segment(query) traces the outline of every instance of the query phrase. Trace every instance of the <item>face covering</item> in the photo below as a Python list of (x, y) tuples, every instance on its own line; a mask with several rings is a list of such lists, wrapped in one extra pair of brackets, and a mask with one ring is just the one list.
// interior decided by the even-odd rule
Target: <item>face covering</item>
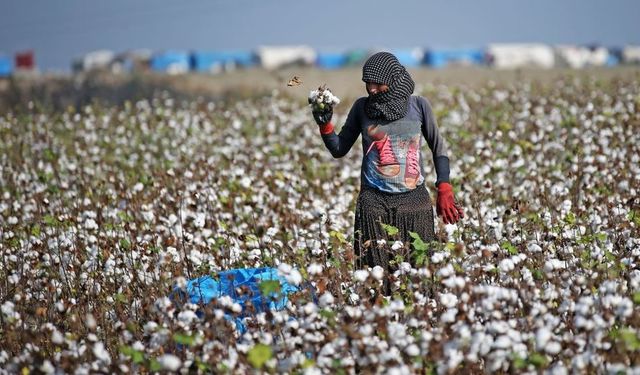
[(368, 117), (372, 119), (379, 119), (393, 121), (401, 118), (406, 115), (408, 108), (408, 101), (414, 90), (415, 84), (410, 75), (393, 54), (386, 52), (380, 52), (371, 56), (365, 63), (363, 67), (362, 81), (388, 85), (389, 91), (369, 95), (365, 104), (365, 111)]

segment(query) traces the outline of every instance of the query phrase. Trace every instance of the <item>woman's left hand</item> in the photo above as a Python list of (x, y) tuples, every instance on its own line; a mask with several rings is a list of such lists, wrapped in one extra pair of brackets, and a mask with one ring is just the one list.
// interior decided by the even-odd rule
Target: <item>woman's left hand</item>
[(436, 208), (437, 215), (442, 217), (444, 223), (449, 224), (457, 223), (460, 219), (464, 217), (464, 213), (462, 208), (458, 206), (455, 202), (452, 185), (447, 182), (440, 182), (438, 185)]

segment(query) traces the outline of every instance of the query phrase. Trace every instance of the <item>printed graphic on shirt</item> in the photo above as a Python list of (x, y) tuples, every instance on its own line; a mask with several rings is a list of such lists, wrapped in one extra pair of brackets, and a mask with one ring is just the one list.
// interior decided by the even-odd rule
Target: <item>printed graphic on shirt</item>
[(422, 137), (421, 132), (421, 125), (419, 121), (399, 120), (385, 125), (375, 124), (368, 125), (363, 136), (366, 148), (363, 164), (363, 177), (368, 184), (381, 190), (394, 193), (403, 192), (415, 189), (418, 185), (424, 182), (421, 160), (420, 149)]

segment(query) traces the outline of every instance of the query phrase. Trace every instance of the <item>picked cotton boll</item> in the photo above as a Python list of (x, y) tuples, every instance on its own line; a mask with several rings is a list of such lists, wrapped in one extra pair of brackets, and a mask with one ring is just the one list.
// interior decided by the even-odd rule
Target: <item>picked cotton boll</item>
[(380, 266), (374, 266), (371, 272), (372, 277), (377, 280), (382, 280), (384, 276), (384, 269)]
[(163, 369), (169, 371), (176, 371), (181, 368), (182, 363), (179, 357), (176, 356), (172, 354), (164, 354), (157, 358), (158, 362)]
[(327, 87), (323, 85), (316, 90), (310, 91), (308, 98), (308, 103), (312, 106), (314, 111), (321, 111), (325, 109), (327, 105), (332, 107), (340, 103), (340, 99), (331, 92)]

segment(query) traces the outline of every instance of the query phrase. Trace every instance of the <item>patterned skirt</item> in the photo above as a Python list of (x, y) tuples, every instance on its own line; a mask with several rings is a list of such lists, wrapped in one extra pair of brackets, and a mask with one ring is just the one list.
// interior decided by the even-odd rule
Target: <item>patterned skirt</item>
[[(434, 228), (434, 218), (431, 200), (429, 193), (425, 186), (421, 185), (409, 192), (396, 194), (383, 192), (376, 189), (363, 186), (358, 197), (355, 214), (354, 237), (354, 248), (358, 260), (356, 264), (357, 268), (380, 266), (388, 272), (393, 270), (388, 263), (395, 256), (389, 246), (378, 246), (377, 240), (392, 240), (397, 239), (407, 243), (412, 241), (408, 231), (417, 233), (424, 242), (434, 241), (436, 238)], [(382, 224), (392, 225), (399, 230), (395, 236), (390, 237)], [(413, 262), (405, 257), (405, 261)]]

